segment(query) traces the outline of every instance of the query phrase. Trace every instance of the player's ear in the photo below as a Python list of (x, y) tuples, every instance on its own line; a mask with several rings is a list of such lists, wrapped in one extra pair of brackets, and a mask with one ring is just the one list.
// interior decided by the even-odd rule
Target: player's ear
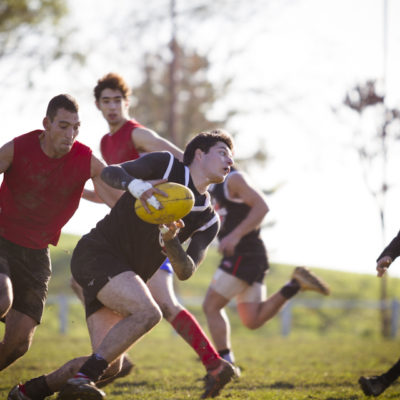
[(99, 109), (100, 110), (99, 100), (98, 102), (96, 99), (95, 104), (98, 110)]
[(50, 126), (50, 121), (48, 117), (47, 116), (45, 117), (44, 118), (42, 123), (45, 130), (49, 130)]
[(201, 160), (202, 156), (203, 158), (204, 153), (201, 149), (197, 148), (195, 151), (194, 158), (200, 160)]

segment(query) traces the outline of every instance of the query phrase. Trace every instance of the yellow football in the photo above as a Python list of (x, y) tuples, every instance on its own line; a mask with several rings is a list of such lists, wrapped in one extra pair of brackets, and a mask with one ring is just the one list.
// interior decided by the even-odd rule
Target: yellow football
[(139, 199), (136, 200), (135, 205), (135, 209), (137, 216), (146, 222), (153, 224), (166, 224), (180, 219), (187, 215), (191, 210), (194, 204), (194, 196), (191, 190), (187, 186), (172, 182), (166, 182), (155, 186), (169, 196), (167, 197), (157, 194), (154, 195), (161, 204), (163, 208), (158, 210), (148, 204), (151, 213), (146, 212)]

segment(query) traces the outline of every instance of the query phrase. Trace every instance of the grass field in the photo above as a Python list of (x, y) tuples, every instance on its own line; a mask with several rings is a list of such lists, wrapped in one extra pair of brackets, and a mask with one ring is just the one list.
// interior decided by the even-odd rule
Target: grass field
[[(345, 400), (365, 399), (357, 384), (358, 376), (383, 372), (400, 356), (399, 345), (396, 339), (386, 340), (380, 339), (378, 310), (372, 309), (352, 309), (348, 310), (325, 308), (313, 310), (298, 307), (293, 310), (293, 325), (291, 335), (285, 338), (280, 335), (280, 321), (279, 317), (254, 332), (242, 327), (234, 309), (228, 310), (232, 322), (233, 344), (238, 363), (242, 370), (242, 378), (228, 385), (218, 398), (224, 399), (265, 399), (288, 400), (306, 399)], [(105, 388), (107, 398), (118, 400), (143, 399), (199, 399), (202, 392), (202, 378), (205, 372), (192, 349), (173, 331), (168, 323), (163, 321), (128, 353), (136, 364), (133, 374)], [(71, 304), (68, 321), (68, 334), (61, 335), (58, 329), (57, 306), (49, 303), (45, 313), (43, 323), (38, 329), (32, 348), (24, 357), (6, 370), (0, 373), (0, 399), (5, 399), (10, 388), (18, 382), (49, 372), (71, 358), (90, 352), (82, 308), (79, 304)], [(379, 293), (379, 280), (371, 276), (323, 270), (316, 270), (332, 287), (332, 299), (360, 300), (367, 299), (377, 300)], [(205, 264), (188, 282), (177, 284), (177, 290), (184, 300), (188, 299), (188, 307), (198, 318), (202, 326), (207, 326), (199, 304), (218, 259), (217, 254), (212, 250)], [(53, 252), (54, 277), (50, 290), (51, 294), (69, 293), (68, 282), (69, 278), (68, 259), (76, 238), (64, 236), (59, 249)], [(292, 267), (273, 265), (267, 279), (269, 294), (278, 289), (289, 277)], [(400, 386), (395, 383), (380, 399), (400, 399)], [(390, 278), (389, 291), (391, 297), (400, 292), (398, 279)], [(317, 295), (305, 293), (298, 296), (304, 299), (321, 299)], [(328, 300), (321, 297), (322, 305)]]

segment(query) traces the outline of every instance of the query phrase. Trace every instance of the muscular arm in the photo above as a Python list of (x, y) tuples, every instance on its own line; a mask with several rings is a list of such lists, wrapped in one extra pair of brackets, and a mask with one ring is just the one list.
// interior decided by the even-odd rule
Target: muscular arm
[(172, 153), (176, 158), (182, 161), (183, 157), (183, 152), (177, 147), (174, 144), (160, 136), (155, 132), (149, 129), (145, 128), (137, 128), (132, 131), (132, 140), (136, 148), (139, 152), (143, 152), (147, 153), (151, 152), (168, 151)]
[(192, 237), (186, 253), (177, 237), (175, 237), (171, 240), (165, 240), (164, 242), (166, 253), (177, 276), (181, 280), (186, 280), (192, 276), (205, 257), (209, 245), (217, 235), (219, 228), (219, 220), (215, 218), (215, 222), (205, 230), (196, 232)]
[(105, 203), (112, 208), (121, 196), (123, 192), (122, 192), (111, 187), (101, 179), (101, 175), (105, 165), (97, 158), (92, 154), (91, 163), (91, 179), (92, 179), (96, 195)]
[(13, 158), (14, 152), (14, 146), (13, 141), (10, 141), (3, 145), (0, 149), (0, 173), (3, 173), (11, 166)]
[(227, 256), (232, 255), (236, 246), (244, 236), (261, 225), (263, 219), (269, 210), (268, 206), (261, 194), (248, 183), (245, 177), (242, 173), (238, 172), (229, 176), (226, 184), (230, 198), (234, 200), (236, 199), (241, 201), (248, 205), (251, 209), (247, 215), (236, 228), (221, 240), (219, 244), (219, 251)]
[(126, 190), (130, 182), (134, 179), (153, 180), (162, 178), (170, 160), (170, 155), (165, 152), (158, 152), (154, 153), (150, 153), (133, 161), (129, 161), (118, 165), (112, 165), (105, 167), (101, 175), (102, 179), (109, 185), (114, 188), (122, 190)]

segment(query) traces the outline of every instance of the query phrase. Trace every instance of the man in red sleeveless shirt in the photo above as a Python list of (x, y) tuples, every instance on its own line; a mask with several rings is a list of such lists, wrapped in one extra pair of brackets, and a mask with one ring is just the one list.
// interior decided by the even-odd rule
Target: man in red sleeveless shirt
[[(122, 77), (115, 73), (110, 73), (99, 79), (94, 92), (97, 107), (102, 113), (111, 131), (102, 137), (100, 145), (102, 157), (109, 164), (117, 164), (139, 158), (140, 154), (158, 151), (168, 151), (182, 162), (183, 152), (167, 140), (163, 138), (153, 131), (145, 127), (135, 120), (128, 117), (130, 89)], [(200, 358), (207, 371), (215, 367), (214, 360), (219, 358), (216, 351), (193, 315), (181, 305), (176, 297), (173, 287), (173, 271), (168, 258), (146, 284), (163, 313), (163, 316), (183, 339), (193, 348)], [(125, 354), (123, 367), (119, 375), (107, 378), (99, 385), (101, 387), (119, 377), (127, 375), (133, 367)], [(96, 201), (96, 195), (85, 190), (84, 195), (86, 199)], [(82, 300), (81, 290), (72, 279), (72, 287)]]
[(75, 140), (80, 126), (77, 103), (71, 96), (63, 94), (53, 98), (49, 103), (43, 123), (44, 130), (36, 130), (15, 138), (0, 148), (0, 173), (4, 174), (0, 192), (0, 317), (5, 323), (5, 331), (3, 339), (0, 343), (0, 370), (4, 369), (27, 352), (31, 344), (36, 327), (41, 322), (51, 271), (51, 265), (48, 244), (57, 245), (62, 228), (72, 216), (78, 207), (85, 182), (91, 178), (98, 194), (108, 205), (113, 206), (121, 194), (103, 182), (100, 176), (104, 166), (100, 160), (93, 156), (90, 148)]

